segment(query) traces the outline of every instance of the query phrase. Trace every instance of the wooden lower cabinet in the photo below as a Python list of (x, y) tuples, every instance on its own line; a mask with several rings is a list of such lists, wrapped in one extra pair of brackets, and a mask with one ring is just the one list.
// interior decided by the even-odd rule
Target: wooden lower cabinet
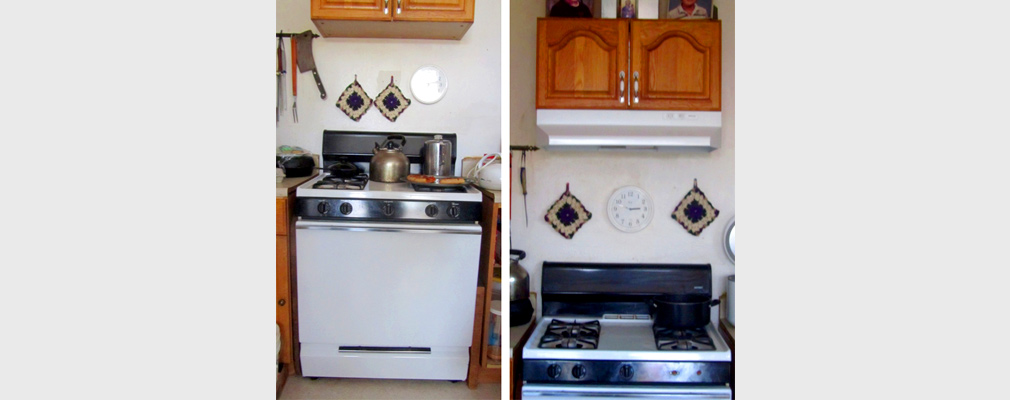
[(276, 260), (276, 320), (281, 332), (281, 349), (279, 353), (280, 375), (286, 375), (283, 379), (278, 379), (277, 396), (280, 396), (287, 375), (292, 375), (298, 373), (300, 369), (296, 361), (295, 322), (296, 318), (293, 279), (294, 257), (293, 222), (291, 218), (293, 212), (294, 198), (277, 198), (276, 205), (277, 211)]
[[(467, 384), (471, 389), (476, 388), (479, 383), (496, 383), (501, 382), (501, 366), (502, 345), (492, 349), (488, 344), (491, 315), (490, 307), (493, 295), (493, 275), (496, 262), (496, 254), (500, 254), (501, 241), (499, 235), (501, 215), (500, 192), (494, 192), (481, 189), (483, 194), (482, 215), (482, 234), (480, 259), (475, 306), (474, 331), (470, 352), (470, 359), (468, 371)], [(489, 356), (490, 352), (495, 352), (494, 357)]]

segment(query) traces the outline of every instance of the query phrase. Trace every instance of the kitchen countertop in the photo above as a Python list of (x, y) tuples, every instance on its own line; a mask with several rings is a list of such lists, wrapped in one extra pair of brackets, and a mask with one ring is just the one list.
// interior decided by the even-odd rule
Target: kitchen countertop
[(280, 182), (276, 183), (276, 197), (281, 198), (289, 197), (289, 194), (295, 191), (296, 187), (318, 175), (318, 169), (309, 176), (292, 178), (285, 178)]
[[(536, 312), (534, 309), (534, 315), (528, 323), (518, 326), (510, 327), (510, 345), (508, 354), (510, 359), (513, 357), (514, 350), (518, 345), (523, 336), (531, 325), (535, 325), (536, 321)], [(537, 292), (531, 292), (530, 297), (535, 308), (537, 302)]]

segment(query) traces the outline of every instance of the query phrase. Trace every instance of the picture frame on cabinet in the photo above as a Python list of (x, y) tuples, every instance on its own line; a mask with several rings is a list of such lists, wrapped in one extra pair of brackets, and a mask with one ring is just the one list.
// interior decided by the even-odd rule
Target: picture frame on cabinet
[[(548, 17), (590, 18), (598, 18), (599, 16), (594, 11), (594, 0), (546, 0), (546, 9)], [(575, 3), (578, 5), (573, 6)]]
[(686, 20), (699, 19), (709, 19), (713, 18), (713, 9), (712, 0), (664, 0), (664, 2), (668, 2), (666, 7), (661, 7), (661, 19), (682, 19)]
[(617, 7), (617, 17), (619, 18), (634, 19), (638, 17), (638, 0), (619, 0)]

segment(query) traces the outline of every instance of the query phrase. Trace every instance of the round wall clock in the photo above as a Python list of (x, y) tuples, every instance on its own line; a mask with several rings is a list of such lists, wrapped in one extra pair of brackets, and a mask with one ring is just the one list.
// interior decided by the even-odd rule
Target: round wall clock
[(607, 208), (609, 218), (612, 224), (618, 229), (624, 232), (636, 232), (645, 228), (651, 221), (654, 211), (653, 203), (651, 197), (643, 189), (633, 186), (626, 186), (616, 190), (610, 198)]
[(443, 72), (438, 68), (434, 66), (421, 66), (413, 75), (410, 82), (410, 90), (416, 100), (424, 104), (432, 104), (437, 102), (443, 98), (447, 90), (447, 78)]

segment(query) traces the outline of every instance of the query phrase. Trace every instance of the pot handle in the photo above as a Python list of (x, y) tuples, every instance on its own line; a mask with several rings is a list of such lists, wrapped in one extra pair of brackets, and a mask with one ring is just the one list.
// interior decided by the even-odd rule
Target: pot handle
[(525, 251), (514, 249), (510, 249), (510, 254), (512, 255), (516, 255), (518, 256), (518, 260), (523, 260), (526, 256), (526, 255)]
[(710, 304), (710, 306), (715, 306), (721, 303), (719, 299), (713, 299)]
[[(387, 138), (386, 142), (389, 142), (395, 139), (400, 139), (400, 143), (398, 147), (400, 148), (404, 147), (406, 143), (406, 139), (405, 136), (401, 135), (388, 135)], [(385, 142), (383, 145), (385, 146)]]

